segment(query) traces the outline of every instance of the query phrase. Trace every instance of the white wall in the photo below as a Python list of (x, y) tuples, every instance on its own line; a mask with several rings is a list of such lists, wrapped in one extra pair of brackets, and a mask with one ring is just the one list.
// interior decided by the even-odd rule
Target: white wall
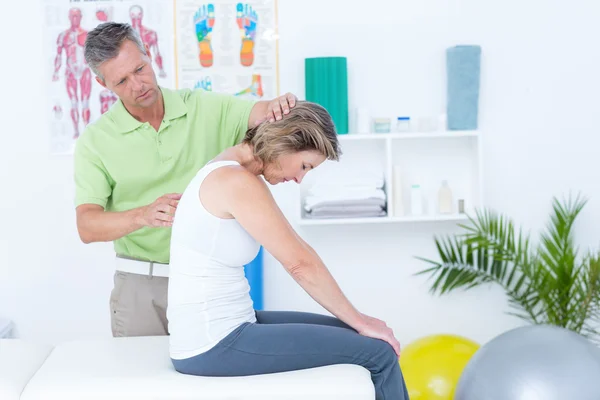
[[(600, 60), (594, 39), (600, 35), (600, 6), (591, 0), (571, 2), (533, 0), (529, 1), (482, 2), (477, 0), (357, 1), (279, 0), (281, 89), (303, 96), (303, 58), (324, 55), (347, 55), (349, 64), (350, 107), (365, 106), (384, 114), (440, 114), (445, 105), (444, 48), (459, 43), (475, 43), (483, 46), (481, 122), (484, 137), (485, 193), (487, 204), (510, 215), (534, 233), (545, 225), (552, 196), (579, 190), (591, 198), (577, 227), (578, 241), (583, 247), (600, 245), (600, 204), (599, 167), (596, 154), (600, 145), (596, 117), (600, 104)], [(13, 15), (28, 15), (27, 30), (19, 18), (7, 18), (1, 26), (2, 47), (9, 60), (0, 65), (3, 82), (3, 143), (0, 160), (3, 189), (0, 199), (4, 228), (0, 234), (0, 315), (14, 320), (18, 336), (58, 342), (67, 339), (110, 335), (108, 305), (112, 274), (111, 244), (82, 245), (77, 238), (73, 208), (72, 160), (69, 156), (53, 157), (48, 154), (48, 133), (43, 116), (48, 106), (44, 96), (45, 80), (50, 76), (43, 64), (41, 41), (42, 8), (15, 1)], [(448, 332), (462, 334), (482, 342), (521, 322), (504, 315), (508, 308), (503, 293), (496, 288), (482, 288), (441, 298), (430, 296), (422, 279), (411, 275), (424, 264), (414, 259), (415, 255), (435, 257), (432, 235), (453, 231), (452, 224), (430, 224), (302, 227), (299, 232), (320, 253), (351, 300), (363, 311), (387, 320), (404, 344), (427, 333)], [(266, 308), (323, 311), (272, 260), (268, 258), (265, 274)], [(273, 189), (285, 212), (295, 217), (295, 188), (288, 185)]]

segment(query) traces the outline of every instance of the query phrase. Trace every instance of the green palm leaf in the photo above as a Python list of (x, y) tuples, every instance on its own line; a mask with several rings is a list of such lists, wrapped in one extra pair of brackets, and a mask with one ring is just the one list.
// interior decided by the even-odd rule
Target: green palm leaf
[(500, 285), (508, 296), (511, 314), (535, 324), (544, 323), (558, 325), (592, 337), (598, 335), (596, 327), (600, 325), (600, 252), (580, 259), (573, 235), (573, 225), (587, 201), (578, 196), (561, 202), (553, 198), (551, 218), (536, 247), (532, 246), (529, 235), (516, 227), (510, 218), (490, 210), (477, 210), (474, 217), (469, 216), (469, 224), (459, 225), (465, 231), (461, 234), (434, 238), (439, 260), (434, 260), (421, 257), (416, 257), (430, 265), (416, 275), (428, 275), (432, 282), (430, 289), (431, 294), (443, 295), (458, 289), (467, 290), (476, 286), (489, 283)]

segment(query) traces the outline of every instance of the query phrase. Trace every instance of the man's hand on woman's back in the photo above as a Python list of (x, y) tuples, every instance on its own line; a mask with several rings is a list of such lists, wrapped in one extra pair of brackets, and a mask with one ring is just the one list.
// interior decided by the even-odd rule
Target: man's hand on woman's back
[(140, 214), (138, 218), (138, 221), (140, 225), (148, 227), (168, 227), (172, 226), (176, 209), (182, 194), (174, 193), (170, 193), (159, 197), (152, 203), (140, 209)]

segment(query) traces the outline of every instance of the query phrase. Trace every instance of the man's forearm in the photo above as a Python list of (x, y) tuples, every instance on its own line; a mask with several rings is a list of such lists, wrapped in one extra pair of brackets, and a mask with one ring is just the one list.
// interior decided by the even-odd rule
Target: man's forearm
[(114, 241), (140, 229), (143, 227), (140, 216), (142, 213), (142, 208), (137, 208), (126, 211), (120, 212), (110, 212), (102, 210), (89, 210), (84, 212), (79, 218), (78, 228), (81, 239), (85, 243)]
[(248, 128), (254, 128), (265, 120), (267, 113), (268, 109), (269, 101), (257, 101), (253, 106), (250, 115), (248, 123)]

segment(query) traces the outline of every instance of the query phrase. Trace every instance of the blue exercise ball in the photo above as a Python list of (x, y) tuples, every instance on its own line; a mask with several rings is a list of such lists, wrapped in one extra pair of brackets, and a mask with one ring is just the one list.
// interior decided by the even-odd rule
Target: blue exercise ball
[(531, 325), (510, 330), (496, 337), (481, 347), (474, 355), (464, 369), (458, 382), (454, 400), (600, 400), (600, 348), (585, 337), (567, 329), (549, 325)]

